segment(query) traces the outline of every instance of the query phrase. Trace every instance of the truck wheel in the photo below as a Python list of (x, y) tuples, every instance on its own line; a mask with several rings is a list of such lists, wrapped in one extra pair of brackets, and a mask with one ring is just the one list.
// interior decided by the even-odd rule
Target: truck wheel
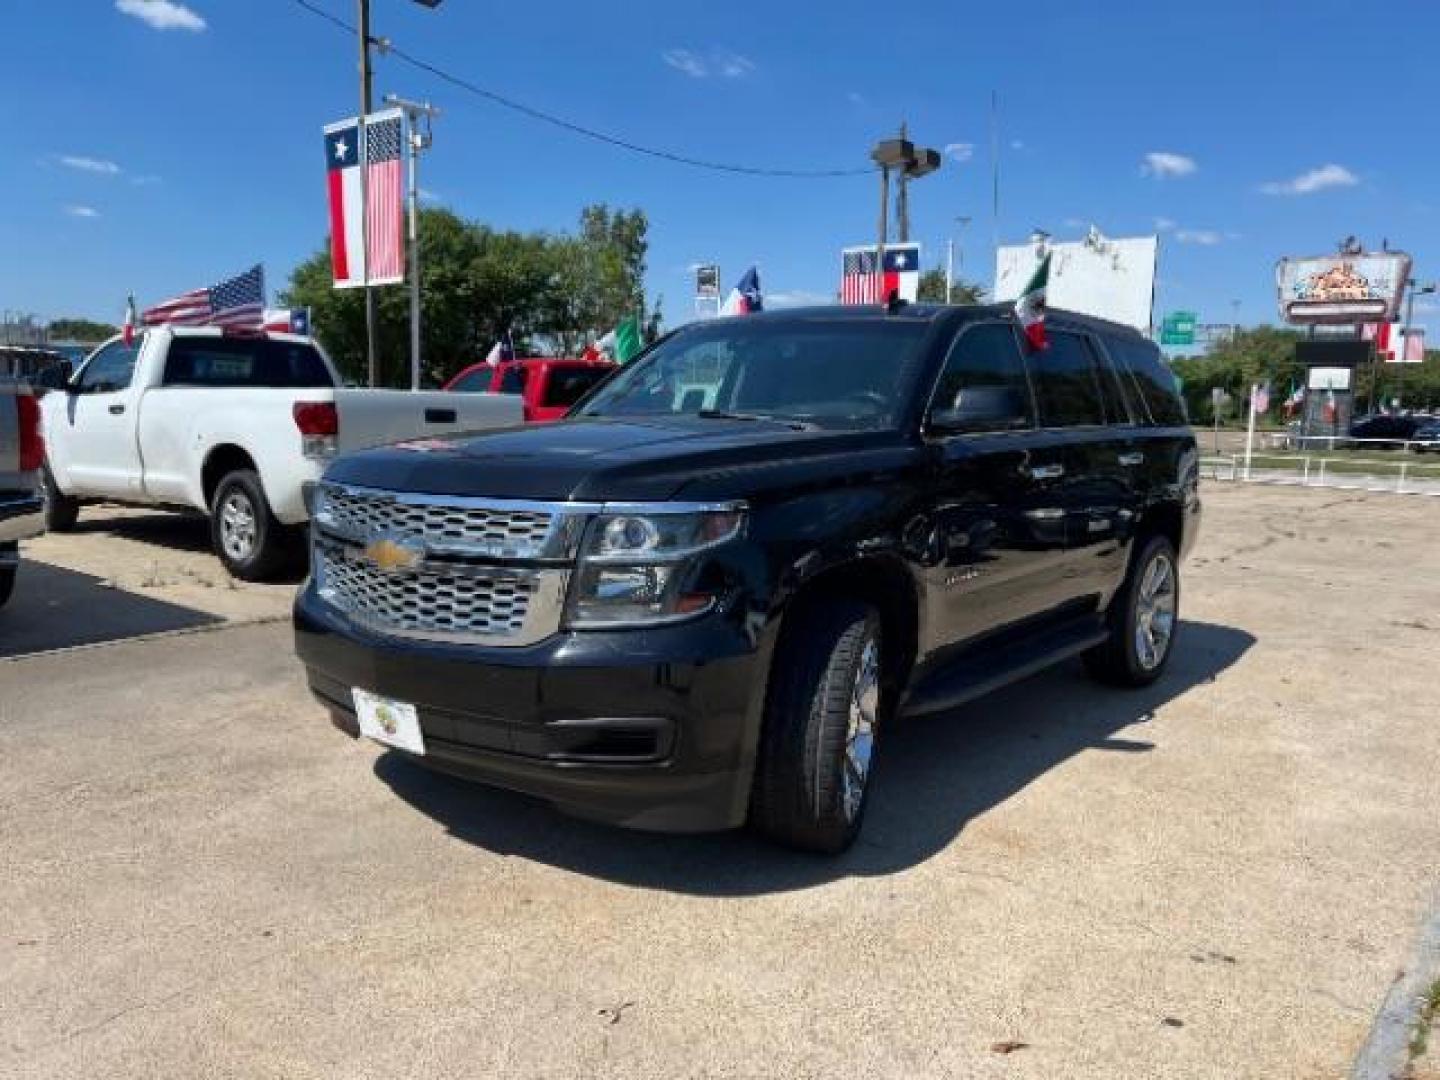
[(283, 564), (286, 554), (284, 529), (272, 514), (257, 474), (251, 470), (236, 470), (223, 477), (215, 490), (210, 515), (213, 548), (224, 566), (237, 579), (253, 582), (268, 580)]
[(841, 600), (820, 604), (803, 612), (795, 625), (789, 626), (773, 662), (772, 679), (752, 794), (751, 824), (766, 836), (794, 848), (835, 854), (848, 848), (859, 833), (867, 803), (882, 705), (881, 620), (875, 608), (857, 601)]
[(1108, 640), (1083, 655), (1086, 665), (1091, 674), (1101, 681), (1118, 686), (1143, 687), (1155, 682), (1163, 672), (1174, 650), (1175, 637), (1179, 627), (1180, 583), (1176, 553), (1170, 541), (1163, 536), (1155, 535), (1142, 540), (1124, 584), (1113, 599), (1107, 614)]
[(79, 516), (80, 505), (78, 500), (64, 494), (58, 487), (47, 463), (41, 467), (41, 492), (43, 499), (44, 510), (43, 514), (46, 531), (57, 533), (67, 532), (73, 529)]

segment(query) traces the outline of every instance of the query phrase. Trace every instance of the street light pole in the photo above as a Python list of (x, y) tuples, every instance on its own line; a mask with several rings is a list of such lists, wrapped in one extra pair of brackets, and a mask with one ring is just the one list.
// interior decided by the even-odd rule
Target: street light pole
[(1433, 283), (1420, 288), (1417, 279), (1409, 278), (1406, 282), (1408, 293), (1405, 319), (1401, 337), (1400, 354), (1396, 374), (1397, 383), (1396, 392), (1397, 404), (1402, 404), (1401, 397), (1404, 381), (1404, 366), (1409, 357), (1409, 344), (1412, 332), (1414, 303), (1417, 292), (1423, 295), (1431, 294), (1437, 292), (1437, 285)]

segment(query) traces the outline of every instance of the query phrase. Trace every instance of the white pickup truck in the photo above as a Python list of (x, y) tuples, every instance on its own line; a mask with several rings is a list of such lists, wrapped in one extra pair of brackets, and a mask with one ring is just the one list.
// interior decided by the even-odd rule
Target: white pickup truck
[(74, 526), (82, 502), (94, 500), (201, 510), (210, 516), (213, 547), (226, 568), (239, 579), (260, 581), (273, 575), (296, 549), (295, 528), (308, 520), (305, 493), (337, 452), (418, 438), (522, 423), (521, 399), (512, 395), (343, 389), (333, 365), (312, 339), (286, 334), (238, 334), (213, 328), (160, 327), (137, 336), (131, 345), (116, 337), (93, 352), (65, 387), (40, 401), (47, 452), (42, 476), (48, 529), (61, 532)]

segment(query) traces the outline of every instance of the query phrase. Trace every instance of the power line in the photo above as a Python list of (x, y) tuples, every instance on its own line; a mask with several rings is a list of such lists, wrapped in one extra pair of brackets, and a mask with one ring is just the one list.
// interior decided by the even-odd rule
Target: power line
[[(391, 43), (386, 45), (386, 52), (443, 81), (499, 106), (562, 129), (624, 150), (677, 164), (734, 174), (765, 177), (813, 179), (846, 177), (872, 174), (873, 168), (810, 170), (761, 167), (706, 160), (644, 145), (590, 128), (525, 104), (478, 85), (417, 57)], [(353, 35), (357, 32), (354, 26), (307, 0), (293, 0), (298, 6)]]

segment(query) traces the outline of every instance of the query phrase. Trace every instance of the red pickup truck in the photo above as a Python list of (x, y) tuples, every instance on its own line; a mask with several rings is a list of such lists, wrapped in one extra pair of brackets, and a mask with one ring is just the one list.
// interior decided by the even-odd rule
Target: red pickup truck
[(582, 396), (619, 366), (604, 360), (541, 358), (519, 358), (492, 365), (482, 362), (471, 365), (454, 376), (442, 389), (449, 391), (510, 393), (521, 395), (525, 422), (551, 422), (561, 419)]

